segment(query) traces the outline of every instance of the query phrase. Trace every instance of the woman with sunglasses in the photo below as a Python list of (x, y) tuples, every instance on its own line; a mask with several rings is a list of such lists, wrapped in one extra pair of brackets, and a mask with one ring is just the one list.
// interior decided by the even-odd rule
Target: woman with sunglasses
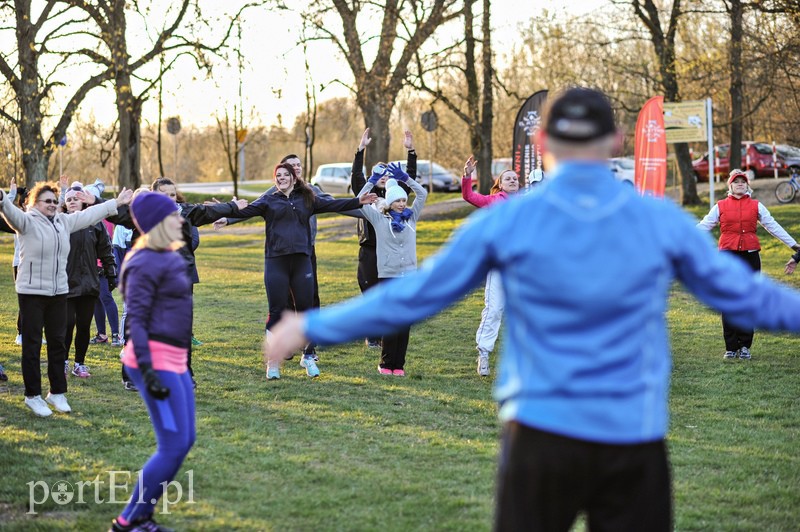
[[(59, 187), (54, 182), (39, 182), (29, 193), (25, 212), (16, 207), (4, 192), (0, 189), (0, 211), (19, 237), (20, 247), (20, 264), (16, 281), (16, 288), (22, 320), (22, 369), (24, 385), (25, 403), (37, 416), (48, 416), (52, 414), (48, 403), (60, 412), (67, 413), (72, 410), (66, 399), (67, 382), (64, 370), (66, 357), (67, 296), (69, 289), (66, 267), (70, 248), (70, 234), (94, 224), (108, 216), (116, 214), (118, 206), (129, 204), (133, 193), (123, 188), (117, 199), (71, 214), (58, 212)], [(47, 341), (48, 375), (50, 388), (46, 399), (42, 399), (40, 359), (43, 327)]]
[[(68, 279), (66, 344), (67, 358), (65, 365), (65, 372), (69, 371), (69, 352), (74, 333), (75, 354), (72, 375), (85, 379), (91, 376), (89, 369), (84, 362), (90, 341), (91, 323), (101, 290), (100, 285), (101, 281), (97, 263), (101, 261), (105, 279), (111, 291), (117, 286), (117, 270), (109, 236), (101, 221), (86, 228), (70, 233), (70, 249), (66, 266)], [(63, 211), (70, 214), (82, 211), (88, 207), (85, 199), (88, 193), (81, 185), (76, 183), (67, 190), (64, 196)]]
[[(754, 271), (761, 271), (760, 251), (761, 247), (756, 231), (759, 223), (774, 237), (796, 251), (800, 251), (800, 246), (771, 215), (764, 205), (751, 197), (752, 192), (748, 174), (744, 171), (736, 169), (730, 172), (728, 183), (728, 196), (716, 204), (697, 226), (709, 232), (719, 223), (720, 229), (719, 249), (740, 258)], [(722, 318), (723, 332), (726, 349), (723, 359), (735, 359), (750, 360), (754, 329), (742, 329), (728, 322), (723, 314)]]

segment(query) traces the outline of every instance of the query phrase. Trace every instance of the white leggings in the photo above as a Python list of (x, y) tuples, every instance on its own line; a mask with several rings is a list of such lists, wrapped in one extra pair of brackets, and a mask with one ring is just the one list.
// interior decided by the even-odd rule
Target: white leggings
[(485, 289), (485, 306), (482, 312), (481, 321), (476, 333), (476, 342), (479, 353), (484, 353), (488, 354), (493, 351), (499, 332), (502, 320), (504, 305), (504, 300), (500, 272), (493, 270), (487, 274)]

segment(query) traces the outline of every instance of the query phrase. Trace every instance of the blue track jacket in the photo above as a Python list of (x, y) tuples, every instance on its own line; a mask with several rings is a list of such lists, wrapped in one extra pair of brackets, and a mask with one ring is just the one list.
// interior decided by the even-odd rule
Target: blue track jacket
[(800, 332), (800, 294), (752, 272), (740, 260), (718, 252), (709, 235), (695, 227), (697, 222), (671, 201), (638, 196), (631, 187), (616, 181), (604, 162), (571, 162), (558, 165), (550, 181), (532, 192), (475, 212), (438, 254), (426, 261), (416, 273), (381, 284), (351, 301), (308, 314), (305, 333), (314, 342), (330, 344), (361, 338), (367, 333), (381, 335), (433, 315), (479, 285), (491, 268), (501, 272), (505, 299), (506, 327), (494, 394), (500, 405), (500, 419), (583, 440), (615, 444), (634, 444), (664, 439), (668, 424), (668, 392), (671, 364), (665, 313), (671, 283), (677, 279), (702, 302), (719, 311), (739, 326)]

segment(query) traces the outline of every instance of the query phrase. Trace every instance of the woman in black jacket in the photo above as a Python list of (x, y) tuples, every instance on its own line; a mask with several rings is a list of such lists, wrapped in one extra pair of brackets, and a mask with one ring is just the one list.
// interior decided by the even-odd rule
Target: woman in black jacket
[[(72, 373), (75, 377), (86, 378), (91, 376), (89, 369), (85, 364), (85, 357), (89, 343), (91, 326), (94, 310), (100, 291), (100, 280), (97, 262), (99, 258), (111, 291), (117, 285), (117, 270), (109, 237), (101, 222), (70, 234), (70, 250), (66, 266), (69, 286), (69, 292), (67, 296), (67, 326), (65, 342), (68, 352), (74, 335), (75, 355)], [(81, 211), (89, 205), (82, 200), (87, 193), (78, 184), (67, 189), (64, 199), (63, 212), (70, 213)], [(69, 371), (68, 353), (65, 363), (65, 373)]]
[[(326, 212), (340, 212), (357, 209), (362, 205), (374, 202), (378, 198), (373, 194), (347, 200), (319, 197), (303, 180), (298, 178), (292, 164), (282, 163), (276, 166), (274, 172), (275, 190), (264, 194), (236, 215), (240, 220), (260, 215), (265, 221), (265, 272), (264, 277), (269, 309), (269, 314), (266, 326), (268, 339), (270, 330), (289, 306), (290, 293), (294, 301), (294, 308), (299, 312), (311, 308), (313, 299), (313, 276), (311, 262), (311, 217), (315, 214)], [(319, 370), (314, 359), (313, 344), (309, 344), (304, 350), (301, 366), (305, 368), (309, 377), (319, 377)], [(270, 366), (267, 370), (267, 379), (280, 379), (279, 368)]]

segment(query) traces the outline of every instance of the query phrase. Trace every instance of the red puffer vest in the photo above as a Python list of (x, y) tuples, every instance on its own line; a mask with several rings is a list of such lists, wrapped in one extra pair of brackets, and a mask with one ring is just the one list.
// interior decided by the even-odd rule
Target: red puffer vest
[(753, 199), (749, 196), (744, 196), (740, 199), (731, 196), (718, 202), (720, 221), (720, 230), (719, 249), (735, 251), (752, 251), (761, 249), (756, 232), (758, 221), (758, 201)]

